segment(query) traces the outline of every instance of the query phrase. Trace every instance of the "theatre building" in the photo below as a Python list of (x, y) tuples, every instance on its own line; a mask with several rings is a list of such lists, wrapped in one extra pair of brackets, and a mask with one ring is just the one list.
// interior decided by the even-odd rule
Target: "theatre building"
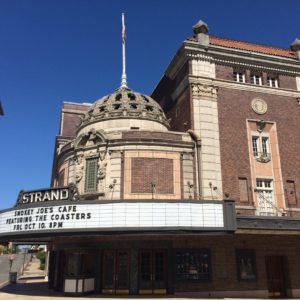
[(177, 51), (150, 97), (127, 88), (126, 77), (123, 73), (121, 86), (112, 93), (91, 103), (64, 102), (61, 113), (59, 134), (55, 144), (51, 187), (43, 190), (21, 191), (14, 207), (0, 212), (0, 241), (48, 243), (48, 265), (49, 288), (69, 294), (166, 294), (220, 297), (262, 297), (277, 296), (300, 297), (300, 159), (300, 41), (296, 39), (289, 50), (208, 35), (208, 26), (200, 20), (193, 28), (194, 36), (187, 38)]

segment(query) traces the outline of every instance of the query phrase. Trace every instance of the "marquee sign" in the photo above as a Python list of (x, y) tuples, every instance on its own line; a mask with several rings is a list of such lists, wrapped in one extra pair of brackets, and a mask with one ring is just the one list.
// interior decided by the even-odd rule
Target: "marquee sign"
[(70, 186), (64, 187), (52, 188), (36, 190), (28, 191), (20, 191), (17, 201), (15, 206), (38, 203), (43, 202), (53, 201), (70, 200), (77, 200), (80, 198), (79, 197), (76, 185), (72, 184), (68, 185)]
[[(18, 207), (14, 209), (0, 213), (0, 236), (14, 234), (26, 233), (26, 237), (31, 233), (68, 231), (70, 232), (95, 230), (99, 231), (104, 230), (127, 230), (139, 228), (160, 229), (184, 228), (195, 229), (203, 228), (207, 230), (227, 230), (224, 209), (226, 210), (226, 203), (219, 201), (204, 203), (206, 201), (180, 202), (135, 202), (113, 201), (106, 203), (92, 203), (85, 204), (84, 201), (80, 202), (67, 202), (64, 204), (62, 200), (58, 205)], [(62, 196), (66, 198), (65, 192), (62, 192)]]

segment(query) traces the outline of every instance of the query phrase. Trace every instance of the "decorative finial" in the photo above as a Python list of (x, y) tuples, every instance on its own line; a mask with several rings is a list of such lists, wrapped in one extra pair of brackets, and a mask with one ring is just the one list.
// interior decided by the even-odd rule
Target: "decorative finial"
[(208, 25), (204, 22), (201, 20), (197, 22), (192, 28), (195, 34), (203, 33), (206, 34), (209, 30)]
[(128, 88), (127, 85), (126, 67), (125, 45), (126, 39), (125, 23), (124, 20), (124, 13), (122, 13), (122, 71), (121, 84), (121, 88)]

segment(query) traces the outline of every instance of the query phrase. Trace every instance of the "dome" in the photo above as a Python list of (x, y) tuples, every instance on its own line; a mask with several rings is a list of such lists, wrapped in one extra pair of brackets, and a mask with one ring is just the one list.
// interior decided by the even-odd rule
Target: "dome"
[(169, 128), (169, 123), (162, 109), (158, 103), (150, 97), (132, 90), (126, 87), (120, 87), (113, 93), (101, 98), (95, 102), (84, 116), (79, 127), (79, 132), (82, 128), (92, 124), (112, 120), (132, 119), (153, 121), (162, 125), (167, 128)]

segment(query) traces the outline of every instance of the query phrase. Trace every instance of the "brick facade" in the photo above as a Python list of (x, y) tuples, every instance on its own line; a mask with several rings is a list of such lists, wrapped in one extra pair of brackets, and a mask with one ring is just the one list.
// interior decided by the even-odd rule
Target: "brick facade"
[(153, 188), (153, 192), (160, 194), (174, 194), (174, 183), (173, 164), (173, 160), (169, 159), (159, 158), (132, 158), (132, 166), (131, 189), (132, 193), (152, 193), (152, 184), (156, 184)]
[(91, 104), (87, 104), (85, 105), (78, 103), (71, 103), (65, 102), (63, 105), (61, 116), (61, 122), (60, 135), (66, 137), (75, 137), (77, 129), (81, 121), (81, 117), (85, 114), (90, 107)]
[(186, 62), (179, 72), (176, 75), (173, 80), (165, 75), (159, 83), (155, 90), (151, 95), (161, 106), (165, 112), (167, 118), (170, 118), (170, 126), (173, 131), (180, 131), (184, 132), (192, 127), (191, 116), (191, 112), (192, 106), (190, 100), (190, 91), (187, 85), (179, 94), (174, 95), (178, 87), (184, 78), (189, 74), (190, 70), (189, 62)]
[(142, 139), (140, 138), (147, 139), (152, 139), (169, 140), (173, 140), (178, 141), (182, 140), (182, 136), (178, 134), (169, 133), (159, 132), (155, 132), (135, 131), (130, 131), (126, 132), (122, 132), (122, 138), (125, 139)]
[[(229, 192), (231, 197), (239, 202), (240, 197), (239, 193), (238, 178), (243, 177), (251, 179), (248, 142), (246, 124), (246, 119), (251, 119), (258, 120), (263, 119), (266, 121), (276, 122), (279, 148), (284, 186), (287, 190), (287, 180), (295, 181), (296, 193), (299, 194), (299, 188), (300, 178), (299, 174), (300, 160), (294, 159), (300, 151), (300, 130), (297, 124), (300, 120), (299, 107), (294, 98), (266, 94), (255, 92), (244, 91), (219, 88), (218, 93), (219, 113), (221, 153), (221, 157), (224, 191)], [(265, 100), (268, 105), (268, 110), (264, 116), (258, 115), (251, 109), (251, 102), (255, 97), (259, 97)], [(297, 205), (300, 204), (298, 199)]]

